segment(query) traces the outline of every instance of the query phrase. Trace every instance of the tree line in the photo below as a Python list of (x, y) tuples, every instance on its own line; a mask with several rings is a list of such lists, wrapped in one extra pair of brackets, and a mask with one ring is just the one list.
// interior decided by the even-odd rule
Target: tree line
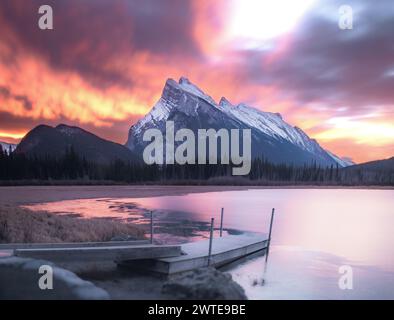
[(88, 160), (78, 155), (72, 147), (66, 149), (63, 155), (57, 156), (27, 156), (23, 154), (5, 152), (0, 148), (0, 181), (4, 182), (21, 181), (65, 181), (96, 182), (103, 181), (134, 184), (143, 183), (174, 184), (243, 184), (272, 185), (279, 184), (298, 185), (302, 184), (311, 185), (394, 185), (394, 174), (390, 172), (365, 172), (361, 170), (343, 169), (336, 166), (323, 167), (315, 163), (309, 165), (299, 166), (284, 164), (275, 164), (262, 157), (252, 160), (250, 175), (242, 177), (235, 177), (231, 175), (233, 164), (199, 165), (147, 165), (143, 163), (127, 162), (116, 160), (108, 164), (99, 164)]

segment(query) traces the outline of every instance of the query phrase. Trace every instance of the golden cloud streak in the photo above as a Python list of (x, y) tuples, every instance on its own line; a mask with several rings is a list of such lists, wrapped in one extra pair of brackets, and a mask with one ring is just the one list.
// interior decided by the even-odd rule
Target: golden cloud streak
[(341, 139), (350, 139), (357, 144), (367, 144), (373, 146), (386, 146), (394, 144), (394, 124), (390, 122), (386, 122), (383, 120), (376, 122), (361, 120), (353, 120), (345, 117), (343, 118), (334, 118), (328, 121), (331, 126), (331, 128), (316, 134), (315, 136), (318, 140), (325, 141)]
[(27, 132), (26, 131), (20, 132), (15, 133), (11, 132), (0, 131), (0, 137), (3, 138), (20, 139), (21, 139), (25, 136)]

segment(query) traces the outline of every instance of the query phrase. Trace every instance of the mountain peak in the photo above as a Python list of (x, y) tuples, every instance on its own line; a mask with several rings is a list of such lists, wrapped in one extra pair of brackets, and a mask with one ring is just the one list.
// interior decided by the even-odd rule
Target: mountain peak
[(108, 164), (119, 159), (126, 162), (134, 160), (134, 154), (122, 145), (103, 139), (85, 130), (78, 127), (61, 124), (55, 127), (44, 125), (39, 126), (30, 131), (26, 135), (18, 145), (16, 149), (16, 153), (37, 156), (41, 157), (46, 156), (57, 157), (63, 154), (71, 147), (83, 158), (90, 161), (102, 164)]
[(205, 100), (209, 103), (213, 105), (217, 105), (213, 98), (208, 95), (202, 90), (197, 86), (191, 82), (188, 78), (184, 77), (181, 77), (178, 82), (179, 86), (182, 90), (194, 95)]
[(188, 78), (183, 76), (181, 77), (180, 78), (178, 83), (181, 85), (184, 84), (192, 84)]
[(66, 129), (71, 129), (80, 130), (84, 130), (76, 126), (67, 125), (67, 124), (62, 123), (58, 125), (55, 128), (59, 130)]
[(224, 107), (233, 107), (233, 105), (227, 98), (223, 97), (220, 99), (219, 106)]
[(64, 124), (60, 124), (56, 126), (55, 129), (60, 132), (70, 136), (73, 135), (85, 132), (86, 131), (80, 128), (75, 126), (71, 126)]
[(283, 118), (281, 114), (279, 113), (275, 113), (276, 117), (277, 115), (282, 121), (283, 119)]

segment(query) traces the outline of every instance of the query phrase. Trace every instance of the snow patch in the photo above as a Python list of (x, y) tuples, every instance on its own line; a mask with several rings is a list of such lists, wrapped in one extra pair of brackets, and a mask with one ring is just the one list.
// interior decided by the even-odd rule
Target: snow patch
[(8, 154), (9, 154), (10, 148), (12, 153), (16, 148), (17, 146), (16, 144), (12, 144), (4, 142), (0, 142), (0, 147), (1, 145), (2, 150)]

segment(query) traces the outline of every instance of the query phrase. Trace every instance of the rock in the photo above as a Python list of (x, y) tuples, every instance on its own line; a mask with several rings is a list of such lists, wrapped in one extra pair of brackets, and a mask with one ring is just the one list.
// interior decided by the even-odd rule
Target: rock
[[(77, 300), (82, 299), (93, 299), (102, 300), (110, 298), (107, 292), (102, 289), (97, 287), (90, 282), (81, 279), (73, 273), (67, 270), (57, 267), (52, 263), (47, 261), (21, 258), (17, 257), (10, 257), (6, 258), (0, 258), (0, 300), (11, 299), (28, 299), (41, 300), (46, 299), (50, 300), (67, 299)], [(53, 289), (40, 289), (39, 284), (39, 279), (46, 274), (39, 274), (39, 268), (44, 265), (51, 266), (53, 271)]]
[(185, 273), (166, 282), (163, 286), (162, 293), (175, 299), (200, 300), (246, 300), (247, 298), (243, 289), (240, 285), (233, 281), (231, 275), (226, 273), (223, 273), (213, 268), (203, 268)]

